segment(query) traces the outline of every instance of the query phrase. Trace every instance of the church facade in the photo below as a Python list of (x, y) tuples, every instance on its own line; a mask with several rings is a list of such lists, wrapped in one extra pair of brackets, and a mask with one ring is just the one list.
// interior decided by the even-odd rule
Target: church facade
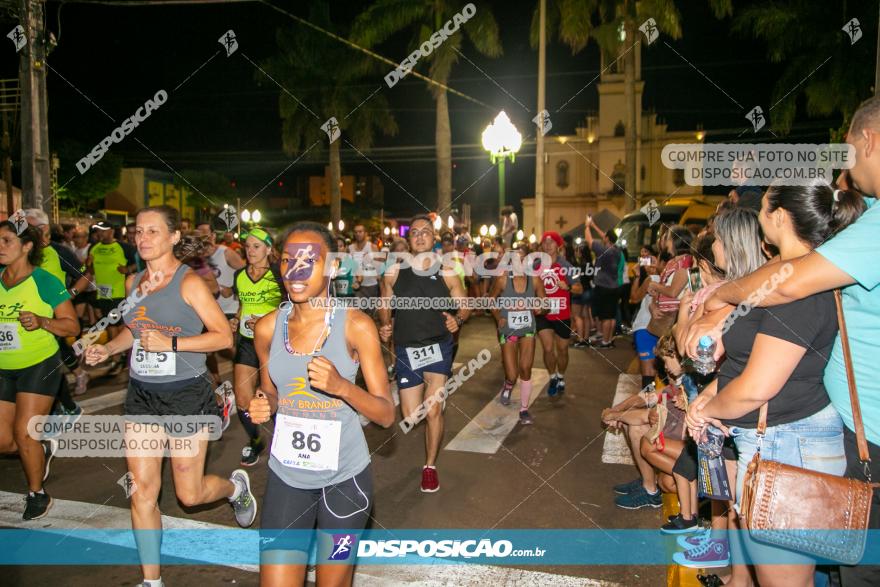
[[(577, 128), (574, 135), (552, 135), (552, 131), (545, 136), (544, 179), (544, 229), (565, 233), (583, 224), (586, 213), (603, 217), (602, 226), (612, 224), (630, 210), (636, 209), (653, 199), (660, 203), (669, 196), (701, 195), (701, 188), (685, 184), (683, 170), (668, 169), (661, 163), (661, 151), (667, 144), (703, 142), (704, 134), (701, 128), (690, 131), (669, 131), (660, 116), (642, 110), (643, 81), (640, 74), (640, 45), (636, 46), (636, 118), (639, 122), (637, 133), (636, 188), (634, 193), (625, 191), (625, 87), (622, 58), (607, 66), (604, 59), (598, 85), (599, 105), (598, 115), (586, 117), (584, 126)], [(521, 226), (527, 235), (538, 231), (535, 222), (535, 198), (522, 199), (523, 215)]]

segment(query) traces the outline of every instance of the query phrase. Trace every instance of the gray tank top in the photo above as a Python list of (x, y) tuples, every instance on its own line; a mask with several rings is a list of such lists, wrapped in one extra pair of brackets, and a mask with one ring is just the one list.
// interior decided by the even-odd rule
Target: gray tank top
[[(163, 334), (180, 338), (195, 336), (202, 334), (204, 330), (204, 324), (192, 307), (182, 300), (181, 285), (184, 277), (190, 269), (185, 265), (181, 265), (167, 286), (146, 296), (134, 304), (124, 317), (125, 323), (130, 329), (135, 339), (130, 358), (130, 378), (150, 384), (161, 384), (187, 380), (202, 375), (206, 370), (206, 353), (186, 352), (146, 352), (140, 346), (139, 340), (142, 332), (149, 330), (157, 330)], [(139, 272), (134, 276), (132, 292), (135, 292), (146, 272)], [(129, 299), (134, 300), (135, 296), (130, 294)]]
[[(534, 284), (531, 277), (527, 278), (525, 291), (521, 294), (514, 289), (514, 277), (508, 274), (505, 286), (499, 298), (500, 303), (503, 299), (506, 304), (501, 310), (501, 316), (506, 319), (506, 325), (500, 329), (500, 334), (506, 337), (513, 336), (522, 336), (535, 333), (535, 318), (533, 312), (525, 305), (525, 298), (535, 298)], [(514, 306), (512, 308), (506, 306)]]
[(292, 305), (285, 301), (279, 308), (270, 349), (269, 374), (278, 392), (278, 411), (268, 467), (288, 485), (303, 489), (319, 489), (350, 479), (366, 468), (370, 461), (369, 451), (357, 413), (350, 405), (336, 397), (310, 386), (306, 365), (315, 357), (322, 356), (332, 362), (342, 377), (353, 383), (360, 365), (350, 357), (345, 336), (347, 309), (336, 307), (329, 319), (330, 331), (322, 348), (311, 355), (291, 354), (284, 344)]

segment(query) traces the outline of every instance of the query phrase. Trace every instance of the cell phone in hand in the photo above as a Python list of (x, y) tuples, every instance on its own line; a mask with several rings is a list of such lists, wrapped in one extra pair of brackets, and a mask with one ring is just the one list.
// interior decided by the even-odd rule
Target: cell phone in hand
[(699, 290), (702, 286), (700, 276), (699, 269), (694, 268), (689, 270), (688, 281), (689, 288), (691, 292), (695, 292)]

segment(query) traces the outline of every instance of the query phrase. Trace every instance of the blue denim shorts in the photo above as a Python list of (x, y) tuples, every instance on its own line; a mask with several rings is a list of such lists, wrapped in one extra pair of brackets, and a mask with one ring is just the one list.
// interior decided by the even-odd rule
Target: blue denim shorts
[[(832, 475), (843, 476), (846, 469), (846, 459), (843, 440), (843, 423), (836, 409), (830, 405), (810, 417), (793, 422), (767, 428), (761, 447), (761, 458)], [(747, 468), (758, 448), (759, 443), (756, 429), (731, 427), (730, 432), (736, 444), (739, 455), (738, 460), (736, 486), (736, 512), (740, 512), (744, 479)], [(806, 564), (814, 560), (810, 557), (745, 539), (746, 546), (753, 561), (765, 562), (772, 560), (787, 564)], [(784, 553), (781, 557), (773, 552)]]

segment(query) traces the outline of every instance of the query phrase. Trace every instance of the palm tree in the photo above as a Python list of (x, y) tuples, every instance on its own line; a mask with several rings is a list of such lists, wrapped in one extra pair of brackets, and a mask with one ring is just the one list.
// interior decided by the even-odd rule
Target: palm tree
[[(639, 39), (638, 27), (649, 18), (653, 18), (661, 32), (675, 39), (681, 38), (680, 13), (672, 0), (548, 0), (546, 22), (548, 40), (557, 37), (571, 49), (574, 55), (585, 47), (591, 38), (595, 40), (604, 54), (614, 56), (623, 53), (626, 109), (625, 126), (625, 161), (626, 171), (625, 190), (636, 197), (636, 157), (637, 130), (635, 88), (635, 51), (629, 50)], [(732, 12), (732, 0), (707, 0), (716, 18), (722, 18)], [(533, 47), (537, 46), (539, 36), (537, 7), (532, 17), (531, 42)], [(634, 210), (637, 203), (632, 197), (626, 200), (627, 210)]]
[[(335, 227), (341, 218), (341, 169), (340, 144), (346, 136), (358, 150), (369, 150), (376, 132), (394, 136), (398, 129), (385, 97), (380, 93), (370, 96), (366, 94), (369, 86), (358, 86), (367, 75), (379, 73), (378, 65), (370, 58), (354, 56), (350, 49), (329, 37), (310, 28), (280, 28), (277, 33), (279, 53), (262, 63), (263, 71), (255, 74), (259, 82), (265, 84), (275, 82), (283, 88), (279, 98), (279, 110), (282, 121), (282, 140), (284, 152), (291, 156), (307, 156), (315, 159), (324, 156), (325, 146), (329, 145), (331, 220)], [(324, 29), (339, 34), (345, 34), (331, 23), (328, 2), (312, 3), (309, 20)], [(330, 142), (327, 133), (321, 128), (331, 117), (335, 118), (342, 136)]]
[[(876, 1), (858, 5), (843, 3), (836, 7), (828, 3), (815, 3), (803, 0), (789, 0), (750, 5), (737, 14), (733, 24), (733, 31), (766, 42), (768, 59), (774, 63), (785, 63), (785, 68), (774, 86), (771, 119), (773, 129), (784, 134), (789, 132), (796, 113), (798, 97), (805, 96), (806, 113), (811, 116), (830, 116), (839, 112), (843, 117), (843, 123), (847, 124), (860, 102), (872, 95), (871, 83), (874, 79), (875, 46), (870, 39), (876, 38), (878, 5)], [(838, 26), (829, 23), (845, 23), (854, 17), (858, 18), (863, 27), (863, 39), (853, 44)]]
[[(374, 47), (400, 31), (410, 30), (415, 39), (407, 46), (418, 47), (463, 8), (468, 2), (460, 0), (375, 0), (355, 21), (352, 31), (352, 41), (367, 47)], [(459, 32), (447, 38), (426, 60), (430, 63), (429, 76), (436, 81), (446, 85), (453, 65), (458, 61), (458, 57), (465, 35), (480, 54), (497, 58), (502, 52), (497, 23), (488, 8), (480, 7), (476, 12), (462, 27), (463, 33)], [(436, 103), (436, 134), (438, 211), (446, 210), (451, 204), (452, 179), (451, 134), (446, 89), (432, 85), (431, 90)]]

